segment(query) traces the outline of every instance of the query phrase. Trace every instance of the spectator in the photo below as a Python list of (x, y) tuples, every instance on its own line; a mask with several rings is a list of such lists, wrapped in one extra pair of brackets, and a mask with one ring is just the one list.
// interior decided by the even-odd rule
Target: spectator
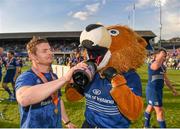
[[(2, 86), (5, 90), (6, 91), (8, 92), (9, 96), (9, 100), (12, 101), (16, 99), (15, 94), (15, 81), (18, 75), (19, 71), (19, 65), (15, 57), (14, 56), (14, 51), (8, 51), (7, 54), (6, 69), (6, 73), (4, 77)], [(8, 83), (11, 83), (13, 88), (13, 94), (11, 91), (8, 86)]]

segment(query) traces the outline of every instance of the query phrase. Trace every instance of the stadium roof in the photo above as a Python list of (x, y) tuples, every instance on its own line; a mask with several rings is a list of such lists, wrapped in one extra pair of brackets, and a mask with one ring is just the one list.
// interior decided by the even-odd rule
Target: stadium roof
[(26, 38), (32, 38), (34, 36), (38, 36), (46, 38), (60, 38), (71, 37), (75, 37), (75, 38), (80, 36), (81, 31), (68, 31), (66, 32), (31, 32), (15, 33), (0, 33), (0, 39), (11, 39)]
[(137, 33), (143, 37), (153, 37), (153, 38), (157, 36), (151, 31), (147, 31), (149, 30), (145, 31), (136, 31), (136, 33)]
[[(32, 36), (39, 36), (45, 38), (79, 38), (81, 33), (81, 31), (65, 31), (63, 32), (25, 32), (21, 33), (23, 32), (19, 33), (0, 33), (0, 39), (17, 39), (32, 38)], [(151, 31), (149, 30), (145, 31), (136, 31), (140, 36), (145, 37), (149, 37), (153, 38), (157, 36)]]

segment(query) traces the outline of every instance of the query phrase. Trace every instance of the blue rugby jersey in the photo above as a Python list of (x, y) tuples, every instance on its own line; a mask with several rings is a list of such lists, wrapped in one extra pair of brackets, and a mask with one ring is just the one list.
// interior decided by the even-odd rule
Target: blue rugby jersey
[(3, 80), (4, 83), (10, 83), (8, 82), (14, 83), (14, 77), (16, 73), (16, 67), (20, 66), (19, 65), (19, 64), (15, 58), (14, 57), (11, 61), (7, 60), (6, 65), (6, 73)]
[(162, 65), (159, 69), (155, 70), (152, 70), (151, 68), (151, 64), (155, 61), (151, 61), (153, 62), (149, 64), (148, 67), (148, 85), (146, 86), (153, 88), (162, 89), (164, 85), (164, 74), (166, 71), (166, 69), (164, 65)]
[[(62, 128), (61, 119), (61, 111), (60, 100), (58, 103), (58, 110), (59, 110), (58, 114), (55, 114), (54, 109), (55, 109), (55, 105), (52, 102), (52, 101), (51, 97), (50, 97), (46, 99), (37, 104), (31, 105), (27, 107), (23, 107), (20, 105), (19, 104), (20, 110), (20, 122), (21, 128)], [(15, 87), (16, 88), (16, 92), (20, 87), (27, 86), (33, 86), (39, 84), (43, 83), (42, 82), (40, 78), (30, 70), (29, 70), (20, 75), (17, 79)], [(44, 75), (47, 79), (48, 81), (52, 81), (52, 78), (50, 73), (45, 73)], [(61, 93), (59, 90), (58, 98), (59, 96), (59, 101), (60, 99)], [(58, 77), (54, 74), (56, 77), (56, 78)]]
[[(17, 62), (16, 58), (13, 58), (11, 62), (8, 62), (9, 60), (6, 61), (6, 65), (7, 64), (9, 65), (5, 68), (7, 69), (5, 77), (6, 76), (11, 74), (15, 75), (16, 71), (16, 67), (20, 66), (19, 65), (18, 60)], [(9, 63), (10, 64), (8, 64), (8, 63)]]
[(164, 83), (164, 74), (166, 71), (166, 69), (164, 65), (162, 65), (159, 69), (155, 70), (152, 70), (151, 68), (151, 64), (155, 61), (153, 61), (149, 64), (148, 69), (148, 83), (146, 89), (146, 100), (148, 104), (155, 106), (162, 106), (163, 91)]
[[(129, 127), (130, 124), (130, 120), (129, 120), (121, 114), (115, 102), (111, 96), (110, 93), (112, 86), (107, 79), (101, 79), (99, 75), (100, 74), (96, 74), (94, 79), (90, 85), (89, 85), (85, 88), (86, 108), (85, 113), (85, 117), (87, 121), (92, 127), (109, 128), (122, 128)], [(142, 88), (140, 78), (138, 75), (135, 71), (130, 71), (124, 74), (124, 76), (127, 80), (127, 84), (129, 87), (136, 95), (141, 96), (142, 94)]]

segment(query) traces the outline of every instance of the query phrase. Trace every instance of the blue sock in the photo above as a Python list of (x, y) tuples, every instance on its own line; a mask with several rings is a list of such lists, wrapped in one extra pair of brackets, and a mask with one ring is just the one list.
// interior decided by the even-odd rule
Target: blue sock
[(144, 127), (149, 128), (150, 126), (150, 122), (151, 114), (150, 114), (147, 112), (145, 112), (144, 115), (145, 118)]
[(160, 126), (160, 128), (166, 128), (166, 124), (165, 120), (161, 121), (157, 120)]
[(10, 97), (11, 94), (12, 96), (12, 94), (9, 88), (7, 87), (3, 88), (6, 90), (4, 91), (7, 91)]

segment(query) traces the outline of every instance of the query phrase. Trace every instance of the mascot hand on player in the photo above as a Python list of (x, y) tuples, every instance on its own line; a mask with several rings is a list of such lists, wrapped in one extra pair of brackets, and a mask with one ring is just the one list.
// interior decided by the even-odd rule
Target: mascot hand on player
[[(106, 27), (102, 25), (96, 24), (89, 24), (81, 34), (80, 39), (80, 46), (84, 47), (87, 58), (88, 68), (86, 71), (76, 71), (73, 76), (74, 82), (68, 85), (65, 91), (67, 100), (72, 101), (77, 101), (81, 99), (85, 96), (87, 100), (89, 96), (85, 93), (92, 92), (95, 96), (93, 101), (99, 101), (97, 99), (99, 94), (103, 94), (107, 97), (111, 97), (117, 106), (120, 113), (124, 116), (130, 120), (137, 120), (142, 112), (143, 108), (142, 89), (141, 82), (140, 78), (136, 72), (136, 69), (140, 67), (144, 62), (146, 55), (146, 48), (147, 44), (145, 40), (132, 30), (125, 26), (118, 25), (114, 25)], [(97, 83), (104, 79), (110, 83), (110, 87), (102, 83)], [(94, 90), (91, 88), (94, 86), (98, 89), (98, 87), (104, 87), (100, 90)]]

